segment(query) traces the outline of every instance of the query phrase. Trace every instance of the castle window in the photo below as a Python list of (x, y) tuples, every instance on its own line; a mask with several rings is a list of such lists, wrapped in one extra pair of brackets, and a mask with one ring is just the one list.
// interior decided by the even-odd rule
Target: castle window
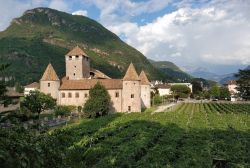
[(75, 72), (73, 75), (75, 76)]
[(72, 93), (69, 92), (68, 95), (69, 99), (70, 98), (72, 97)]
[(116, 92), (115, 95), (115, 97), (119, 97), (119, 92)]
[(61, 94), (62, 98), (65, 98), (65, 93), (63, 93)]
[(131, 94), (131, 98), (134, 98), (134, 94)]
[(88, 61), (88, 57), (86, 57), (86, 61)]
[(74, 66), (75, 68), (77, 67), (75, 66)]
[(48, 87), (50, 87), (50, 83), (48, 83)]
[(131, 106), (128, 106), (128, 111), (131, 111)]
[(77, 91), (75, 94), (76, 99), (77, 98), (79, 98), (79, 93)]
[(88, 96), (87, 92), (86, 94), (85, 92), (84, 97), (87, 98)]
[(80, 59), (79, 58), (78, 54), (77, 56), (76, 54), (76, 60)]
[(69, 60), (72, 60), (72, 56), (69, 56)]

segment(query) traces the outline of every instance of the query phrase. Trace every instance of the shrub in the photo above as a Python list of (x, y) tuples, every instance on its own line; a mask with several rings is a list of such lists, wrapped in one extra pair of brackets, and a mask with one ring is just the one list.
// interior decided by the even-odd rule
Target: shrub
[(56, 108), (54, 110), (56, 116), (60, 116), (58, 115), (62, 116), (66, 116), (70, 115), (71, 111), (71, 108), (68, 106), (56, 106)]

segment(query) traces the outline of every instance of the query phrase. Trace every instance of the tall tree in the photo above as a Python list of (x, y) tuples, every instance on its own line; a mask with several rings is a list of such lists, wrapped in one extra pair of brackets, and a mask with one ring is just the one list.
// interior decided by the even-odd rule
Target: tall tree
[(7, 100), (6, 94), (7, 90), (6, 87), (6, 83), (4, 79), (5, 75), (4, 76), (4, 71), (8, 68), (10, 64), (1, 64), (0, 67), (0, 76), (2, 79), (0, 81), (0, 104), (5, 104)]
[(108, 92), (105, 87), (98, 82), (94, 87), (90, 89), (89, 94), (89, 98), (85, 104), (83, 110), (83, 111), (87, 117), (95, 117), (102, 116), (108, 114), (111, 100), (110, 96)]
[(202, 86), (201, 81), (195, 80), (194, 80), (190, 83), (192, 83), (192, 88), (193, 94), (197, 94), (196, 95), (201, 93), (203, 89), (202, 90)]
[(220, 87), (217, 85), (213, 85), (210, 90), (210, 95), (213, 97), (211, 98), (215, 98), (218, 99), (220, 95)]
[(239, 96), (246, 100), (250, 100), (250, 69), (246, 69), (244, 70), (239, 70), (238, 74), (234, 75), (239, 79), (235, 82), (237, 82), (237, 89), (239, 92)]
[(229, 99), (230, 97), (230, 93), (228, 88), (226, 87), (220, 87), (220, 99)]

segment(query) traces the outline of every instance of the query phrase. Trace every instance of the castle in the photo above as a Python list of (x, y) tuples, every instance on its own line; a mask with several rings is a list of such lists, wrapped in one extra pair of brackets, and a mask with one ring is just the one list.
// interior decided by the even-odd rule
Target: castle
[(66, 76), (60, 80), (51, 64), (48, 65), (41, 79), (40, 78), (40, 83), (27, 85), (24, 89), (29, 91), (31, 90), (38, 89), (42, 92), (46, 94), (50, 95), (57, 100), (57, 105), (66, 105), (83, 106), (88, 98), (89, 94), (89, 90), (98, 82), (104, 86), (107, 90), (111, 98), (110, 110), (113, 112), (141, 112), (141, 108), (149, 108), (151, 100), (150, 95), (150, 83), (144, 71), (141, 72), (139, 77), (132, 63), (129, 66), (125, 75), (122, 79), (112, 79), (100, 71), (90, 68), (90, 59), (84, 51), (77, 46), (65, 55), (66, 71)]

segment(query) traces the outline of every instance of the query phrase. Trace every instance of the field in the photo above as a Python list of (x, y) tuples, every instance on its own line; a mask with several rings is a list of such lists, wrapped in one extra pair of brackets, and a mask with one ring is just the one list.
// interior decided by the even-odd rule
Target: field
[[(173, 109), (162, 113), (151, 114), (151, 112), (124, 114), (115, 114), (92, 120), (83, 119), (78, 123), (69, 125), (32, 138), (30, 132), (19, 137), (25, 137), (27, 144), (35, 149), (27, 149), (23, 155), (28, 158), (25, 164), (35, 168), (38, 164), (48, 167), (141, 167), (190, 167), (209, 168), (216, 165), (218, 167), (250, 167), (250, 104), (235, 104), (199, 103), (193, 104), (183, 103)], [(5, 150), (11, 150), (18, 149), (18, 142), (9, 146), (6, 141)], [(10, 135), (8, 139), (17, 140)], [(12, 163), (7, 160), (4, 165)], [(40, 161), (37, 163), (36, 154)], [(13, 156), (19, 157), (20, 153)]]

